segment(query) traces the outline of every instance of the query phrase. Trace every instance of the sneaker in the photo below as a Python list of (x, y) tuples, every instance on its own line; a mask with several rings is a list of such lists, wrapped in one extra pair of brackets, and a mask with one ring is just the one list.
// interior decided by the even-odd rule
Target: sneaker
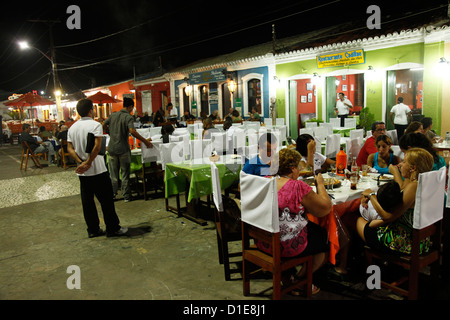
[(133, 198), (127, 198), (129, 199), (124, 199), (124, 201), (125, 203), (130, 202), (134, 200)]
[(88, 237), (91, 238), (93, 238), (105, 235), (106, 234), (105, 231), (103, 231), (100, 227), (97, 232), (93, 233), (88, 233)]
[(127, 231), (128, 233), (128, 228), (126, 227), (121, 227), (119, 230), (113, 233), (109, 233), (108, 232), (107, 237), (113, 237), (124, 236), (128, 236)]

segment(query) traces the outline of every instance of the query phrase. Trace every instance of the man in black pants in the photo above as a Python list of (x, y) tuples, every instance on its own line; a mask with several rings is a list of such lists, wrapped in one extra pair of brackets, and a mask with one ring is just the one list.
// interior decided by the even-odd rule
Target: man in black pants
[[(82, 118), (72, 125), (69, 130), (67, 135), (68, 147), (68, 151), (79, 165), (76, 170), (79, 177), (82, 204), (84, 217), (87, 225), (87, 231), (90, 238), (100, 236), (106, 233), (100, 228), (98, 214), (94, 200), (94, 196), (97, 198), (101, 205), (105, 223), (107, 236), (120, 236), (127, 235), (128, 229), (120, 226), (120, 222), (115, 210), (111, 180), (107, 171), (103, 156), (98, 155), (101, 146), (103, 133), (102, 126), (99, 122), (93, 120), (93, 105), (91, 100), (87, 99), (83, 99), (77, 102), (77, 111)], [(94, 134), (95, 138), (95, 144), (90, 154), (85, 152), (87, 140), (87, 136), (89, 132)]]

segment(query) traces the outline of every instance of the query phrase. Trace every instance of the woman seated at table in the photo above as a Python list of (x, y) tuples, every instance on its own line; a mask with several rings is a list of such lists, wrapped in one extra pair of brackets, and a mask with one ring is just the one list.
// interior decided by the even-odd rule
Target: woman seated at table
[(320, 153), (316, 152), (316, 144), (315, 140), (311, 135), (307, 134), (302, 134), (297, 138), (296, 143), (296, 150), (302, 155), (301, 164), (303, 166), (309, 166), (313, 168), (315, 173), (320, 172), (326, 172), (329, 166), (337, 162), (325, 156)]
[[(214, 132), (214, 131), (215, 127), (213, 123), (213, 121), (211, 117), (207, 117), (207, 118), (203, 120), (203, 131), (202, 135), (203, 139), (211, 139), (211, 133)], [(219, 130), (215, 130), (217, 133), (218, 131)]]
[(424, 134), (418, 133), (408, 133), (410, 134), (405, 134), (400, 138), (399, 145), (400, 149), (405, 153), (408, 149), (413, 148), (422, 148), (428, 151), (432, 155), (433, 159), (433, 166), (432, 170), (438, 170), (442, 167), (446, 165), (445, 159), (437, 153), (432, 143)]
[[(377, 200), (376, 195), (373, 195), (371, 189), (365, 190), (362, 195), (370, 200), (376, 210), (384, 220), (385, 225), (375, 228), (371, 228), (366, 220), (360, 217), (357, 221), (357, 230), (359, 235), (368, 245), (374, 249), (383, 250), (391, 250), (405, 254), (410, 254), (412, 238), (411, 234), (413, 227), (413, 218), (416, 192), (418, 183), (418, 177), (420, 173), (431, 171), (433, 164), (433, 156), (427, 151), (421, 148), (411, 148), (406, 152), (404, 160), (399, 171), (397, 166), (389, 165), (389, 172), (394, 175), (394, 180), (400, 184), (402, 183), (403, 199), (403, 203), (389, 212), (382, 209)], [(421, 253), (426, 252), (429, 248), (429, 241), (424, 240), (421, 244)]]
[(378, 152), (369, 155), (367, 162), (368, 166), (372, 167), (372, 168), (377, 170), (378, 173), (389, 174), (389, 165), (391, 164), (396, 165), (400, 163), (401, 159), (393, 154), (393, 152), (390, 147), (393, 143), (390, 137), (386, 135), (381, 135), (377, 137), (375, 142)]
[[(329, 214), (332, 206), (331, 201), (325, 189), (323, 177), (320, 173), (316, 177), (317, 194), (312, 188), (301, 180), (297, 180), (300, 172), (299, 166), (301, 155), (295, 150), (286, 148), (279, 151), (279, 163), (277, 181), (279, 216), (280, 223), (281, 257), (294, 257), (300, 255), (313, 255), (313, 272), (319, 269), (326, 262), (326, 253), (329, 249), (327, 231), (316, 224), (308, 221), (307, 212), (317, 217), (323, 217)], [(298, 275), (294, 276), (294, 269), (283, 275), (283, 281), (295, 281), (295, 277), (300, 278), (304, 276), (305, 268), (302, 268)], [(270, 253), (271, 251), (270, 245), (259, 242), (257, 245), (260, 250)], [(320, 289), (314, 286), (313, 293), (317, 293)]]

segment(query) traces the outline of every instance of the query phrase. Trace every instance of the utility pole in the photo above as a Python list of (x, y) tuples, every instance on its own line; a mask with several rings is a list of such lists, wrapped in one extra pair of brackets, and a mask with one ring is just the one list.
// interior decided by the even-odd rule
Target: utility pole
[(52, 66), (52, 71), (54, 87), (54, 94), (56, 102), (57, 110), (57, 117), (58, 121), (64, 120), (63, 110), (61, 104), (61, 96), (62, 92), (57, 71), (57, 66), (55, 54), (54, 41), (52, 29), (54, 24), (62, 22), (59, 20), (29, 20), (29, 22), (45, 23), (49, 28), (50, 52), (50, 59)]

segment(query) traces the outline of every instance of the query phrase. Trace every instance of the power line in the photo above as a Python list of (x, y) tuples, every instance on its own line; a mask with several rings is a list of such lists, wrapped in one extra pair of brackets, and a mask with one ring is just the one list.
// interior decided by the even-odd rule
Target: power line
[[(211, 37), (204, 39), (199, 40), (188, 44), (181, 45), (167, 49), (154, 52), (152, 55), (166, 52), (190, 46), (195, 45), (228, 36), (255, 28), (281, 20), (292, 17), (296, 15), (304, 13), (330, 5), (341, 1), (339, 0), (335, 0), (330, 2), (287, 15), (282, 17), (273, 19), (254, 25)], [(159, 46), (155, 47), (141, 50), (131, 55), (125, 55), (118, 57), (108, 59), (84, 65), (71, 67), (60, 69), (57, 71), (62, 71), (78, 69), (92, 66), (100, 64), (112, 62), (117, 60), (138, 58), (146, 55), (140, 55), (147, 51), (153, 50)], [(175, 42), (172, 42), (158, 47), (167, 46)], [(139, 56), (132, 56), (137, 55)]]

